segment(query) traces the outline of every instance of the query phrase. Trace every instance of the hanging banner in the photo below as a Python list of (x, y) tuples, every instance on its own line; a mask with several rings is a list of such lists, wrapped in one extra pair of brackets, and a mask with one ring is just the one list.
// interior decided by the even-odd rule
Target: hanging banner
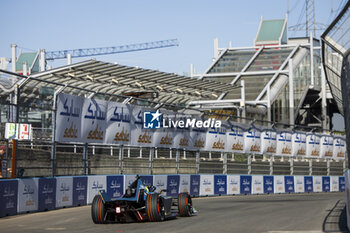
[(329, 191), (334, 192), (338, 192), (339, 190), (339, 177), (337, 176), (332, 176), (330, 177), (331, 183), (331, 190)]
[(203, 196), (214, 195), (214, 175), (200, 175), (200, 196)]
[(274, 193), (285, 193), (285, 185), (284, 176), (282, 176), (276, 175), (278, 176), (274, 176)]
[(107, 108), (108, 102), (102, 100), (85, 98), (82, 110), (82, 124), (81, 128), (82, 132), (82, 138), (85, 142), (90, 143), (104, 143), (106, 134), (107, 124), (106, 118), (107, 114)]
[(279, 132), (277, 135), (277, 144), (276, 155), (281, 156), (291, 156), (292, 154), (292, 133), (287, 131), (282, 131), (284, 132)]
[(190, 183), (191, 175), (180, 175), (179, 194), (180, 193), (185, 192), (190, 193)]
[(15, 123), (6, 123), (5, 128), (5, 139), (9, 139), (10, 140), (14, 139), (18, 139), (19, 131), (19, 125)]
[(56, 180), (56, 208), (63, 207), (68, 207), (73, 205), (73, 177), (57, 177)]
[(173, 142), (174, 142), (173, 147), (175, 148), (182, 149), (191, 150), (195, 149), (191, 146), (191, 137), (190, 132), (191, 132), (189, 128), (185, 128), (181, 129), (179, 128), (178, 130), (177, 128), (173, 134), (174, 139)]
[(18, 182), (18, 213), (22, 213), (32, 211), (37, 211), (38, 209), (38, 180), (40, 179), (19, 179)]
[(152, 110), (143, 108), (136, 106), (135, 105), (132, 109), (132, 115), (131, 122), (132, 126), (131, 131), (131, 145), (136, 146), (149, 147), (153, 147), (154, 144), (153, 139), (154, 134), (155, 130), (149, 129), (143, 129), (143, 113), (145, 112), (154, 111)]
[(105, 142), (109, 144), (121, 144), (130, 145), (131, 126), (131, 122), (132, 108), (130, 105), (113, 102), (108, 102), (107, 115), (107, 126), (106, 133)]
[(264, 193), (267, 194), (274, 193), (274, 176), (265, 176), (263, 177), (264, 181)]
[(105, 190), (106, 192), (106, 176), (101, 175), (99, 176), (88, 176), (88, 180), (87, 199), (87, 204), (91, 204), (93, 199), (98, 193), (101, 190)]
[(227, 193), (227, 176), (225, 175), (214, 175), (214, 194), (217, 195), (226, 195)]
[(38, 210), (41, 211), (50, 210), (55, 209), (56, 201), (56, 179), (54, 178), (40, 178), (39, 181), (39, 189), (38, 193), (39, 197)]
[(285, 181), (285, 192), (288, 193), (294, 193), (295, 191), (294, 176), (286, 176), (284, 177)]
[(124, 193), (124, 176), (122, 175), (108, 175), (107, 178), (106, 183), (107, 181), (106, 187), (107, 185), (107, 194), (110, 200), (115, 200), (118, 198), (122, 197), (122, 196)]
[(230, 195), (236, 194), (240, 194), (240, 175), (227, 175), (227, 194)]
[(298, 132), (294, 132), (292, 136), (292, 156), (301, 157), (305, 157), (306, 155), (306, 134), (304, 133)]
[(191, 175), (190, 182), (190, 194), (193, 196), (199, 196), (200, 194), (200, 175)]
[(304, 187), (305, 185), (304, 191), (307, 192), (313, 192), (313, 177), (311, 176), (305, 176), (304, 179)]
[(313, 191), (316, 192), (322, 192), (322, 176), (313, 176)]
[(333, 143), (333, 158), (336, 159), (340, 159), (344, 160), (345, 159), (346, 147), (346, 143), (344, 138), (340, 137), (335, 137)]
[(305, 191), (304, 180), (304, 176), (295, 176), (295, 192), (298, 193), (303, 193)]
[(166, 189), (168, 190), (167, 195), (170, 196), (174, 197), (178, 197), (179, 191), (180, 175), (168, 175), (167, 180), (167, 187)]
[(57, 97), (56, 130), (55, 137), (56, 141), (61, 142), (85, 142), (81, 135), (82, 117), (82, 108), (84, 101), (83, 97), (76, 96), (60, 93)]
[(244, 153), (244, 129), (239, 126), (235, 125), (233, 125), (227, 129), (226, 138), (226, 146), (225, 151), (228, 152), (237, 152)]
[(201, 151), (205, 150), (206, 140), (207, 130), (204, 128), (198, 129), (200, 128), (193, 128), (190, 133), (190, 148), (197, 151)]
[(216, 151), (223, 152), (225, 151), (226, 139), (226, 129), (225, 127), (215, 128), (213, 127), (208, 130), (206, 137), (206, 143), (205, 150), (208, 151)]
[(333, 156), (333, 137), (328, 135), (322, 135), (322, 136), (320, 140), (320, 157), (323, 158), (332, 158)]
[(306, 139), (306, 157), (311, 158), (319, 158), (320, 156), (320, 136), (315, 134), (307, 134)]
[(264, 193), (263, 176), (259, 175), (253, 175), (252, 178), (252, 194), (262, 194)]
[(261, 134), (261, 153), (265, 155), (274, 155), (276, 154), (276, 150), (277, 142), (276, 140), (277, 134), (276, 130), (264, 129)]
[(256, 154), (260, 154), (261, 152), (261, 133), (259, 129), (255, 128), (250, 128), (245, 132), (244, 133), (244, 152), (247, 153)]
[(79, 206), (86, 205), (87, 203), (87, 177), (83, 176), (79, 177), (73, 177), (73, 206)]
[(9, 215), (13, 215), (17, 214), (18, 192), (18, 180), (1, 180), (0, 183), (0, 217), (3, 217)]
[(323, 176), (322, 179), (322, 191), (325, 192), (330, 192), (330, 177), (328, 176)]
[[(156, 188), (156, 192), (160, 193), (161, 190), (167, 190), (167, 175), (154, 175), (153, 178), (153, 184)], [(163, 192), (164, 195), (168, 194), (166, 193), (168, 192)]]

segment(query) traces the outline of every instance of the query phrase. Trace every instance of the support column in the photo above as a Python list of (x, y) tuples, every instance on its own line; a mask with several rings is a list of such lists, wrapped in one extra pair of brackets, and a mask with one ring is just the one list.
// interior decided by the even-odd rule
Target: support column
[(210, 152), (209, 150), (209, 160), (212, 160), (211, 150)]
[(313, 171), (312, 170), (312, 159), (309, 159), (309, 175), (311, 176)]
[(130, 147), (128, 147), (127, 152), (127, 157), (130, 158), (130, 154), (131, 150), (130, 152)]
[(169, 158), (172, 159), (172, 149), (170, 147), (169, 154)]
[(250, 176), (251, 172), (251, 154), (249, 154), (248, 157), (247, 161), (248, 169), (248, 173)]
[(295, 124), (294, 113), (294, 83), (293, 63), (293, 59), (290, 59), (288, 64), (289, 74), (289, 123), (290, 125), (294, 125)]
[(88, 149), (88, 145), (86, 142), (83, 147), (82, 162), (82, 175), (87, 175), (87, 165)]
[(314, 62), (313, 49), (314, 51), (313, 44), (313, 34), (314, 33), (310, 32), (310, 39), (309, 37), (310, 43), (310, 63), (311, 79), (311, 85), (313, 86), (315, 85), (314, 74)]
[(180, 150), (178, 149), (176, 149), (176, 174), (179, 174), (179, 170), (180, 164), (179, 165), (180, 155)]
[(113, 146), (110, 146), (110, 156), (113, 156)]
[(200, 152), (198, 151), (196, 151), (196, 161), (195, 159), (196, 167), (196, 174), (199, 174), (200, 162)]
[(294, 158), (292, 157), (290, 157), (290, 175), (294, 175)]
[(329, 124), (330, 120), (328, 119), (327, 112), (327, 107), (326, 90), (326, 81), (324, 69), (323, 64), (321, 67), (321, 88), (322, 106), (322, 125), (323, 129), (330, 129)]
[(139, 154), (139, 158), (142, 158), (142, 147), (140, 147)]
[(270, 175), (273, 175), (273, 164), (274, 156), (272, 156), (274, 155), (270, 156), (269, 164), (270, 170)]
[(68, 53), (67, 56), (67, 63), (68, 65), (72, 64), (72, 57), (70, 53)]
[(344, 158), (343, 163), (343, 173), (345, 173), (347, 169), (346, 166), (346, 162)]
[(228, 168), (227, 161), (227, 153), (224, 153), (223, 156), (223, 174), (225, 174), (226, 176)]
[(245, 85), (244, 80), (241, 80), (241, 99), (240, 106), (242, 109), (242, 123), (246, 123), (246, 118), (245, 120), (246, 116), (245, 101)]
[(232, 155), (231, 161), (235, 161), (235, 157), (234, 159), (235, 156), (233, 152)]
[(45, 51), (46, 50), (42, 49), (40, 51), (39, 67), (39, 68), (41, 72), (46, 70), (46, 64), (45, 55)]
[(16, 59), (17, 61), (16, 53), (16, 49), (17, 45), (15, 44), (11, 44), (11, 71), (15, 73), (16, 71)]
[(153, 171), (153, 160), (154, 152), (154, 148), (150, 148), (149, 155), (149, 160), (148, 171), (149, 175), (152, 175)]
[(123, 174), (123, 158), (124, 146), (122, 145), (120, 145), (119, 150), (118, 165), (119, 170), (119, 174)]
[(154, 156), (157, 160), (158, 158), (158, 152), (156, 146), (154, 149), (154, 155), (156, 156)]
[(183, 153), (183, 159), (186, 159), (186, 150), (184, 148)]
[(330, 159), (327, 159), (327, 176), (330, 176)]

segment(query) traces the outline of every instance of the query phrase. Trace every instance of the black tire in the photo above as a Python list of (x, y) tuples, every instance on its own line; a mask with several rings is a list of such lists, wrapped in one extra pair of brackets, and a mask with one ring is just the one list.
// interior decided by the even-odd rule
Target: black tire
[(181, 217), (188, 217), (192, 216), (192, 211), (193, 213), (192, 206), (192, 200), (189, 194), (187, 193), (180, 193), (178, 196), (178, 210)]
[(164, 221), (165, 217), (165, 214), (164, 205), (159, 195), (160, 194), (148, 194), (146, 198), (146, 213), (149, 221), (153, 222), (160, 221)]
[(92, 219), (95, 224), (105, 224), (106, 222), (106, 208), (100, 195), (96, 195), (93, 200), (92, 202), (91, 211), (91, 215)]

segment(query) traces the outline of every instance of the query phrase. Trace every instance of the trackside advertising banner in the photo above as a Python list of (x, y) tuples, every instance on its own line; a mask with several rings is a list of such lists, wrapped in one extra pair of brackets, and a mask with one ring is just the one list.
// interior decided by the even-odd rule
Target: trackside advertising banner
[(9, 215), (13, 215), (17, 214), (18, 186), (18, 180), (1, 180), (0, 183), (0, 217), (3, 217)]
[(304, 180), (304, 176), (295, 176), (295, 192), (297, 193), (301, 193), (305, 191)]
[(306, 157), (311, 158), (319, 158), (320, 156), (320, 136), (315, 134), (307, 134), (306, 139)]
[(87, 180), (88, 178), (84, 176), (80, 176), (82, 177), (73, 177), (73, 206), (77, 206), (86, 205), (87, 203)]
[(225, 175), (214, 175), (214, 194), (217, 195), (226, 195), (227, 193), (227, 176)]
[(286, 176), (284, 177), (285, 181), (285, 192), (288, 193), (293, 193), (295, 192), (294, 177), (295, 176)]
[(179, 188), (179, 193), (186, 192), (190, 193), (190, 187), (191, 175), (180, 175)]
[[(162, 190), (167, 190), (167, 177), (168, 179), (167, 175), (154, 175), (153, 178), (153, 185), (156, 186), (156, 192), (160, 192)], [(164, 194), (167, 194), (165, 191)]]
[(231, 195), (234, 194), (240, 194), (240, 175), (227, 175), (227, 194)]
[(297, 133), (293, 133), (292, 138), (292, 156), (301, 157), (305, 157), (306, 155), (306, 135), (305, 133), (295, 132)]
[(243, 153), (244, 151), (244, 129), (239, 126), (235, 125), (233, 125), (227, 129), (226, 138), (226, 151), (229, 152), (239, 152)]
[(323, 176), (322, 179), (322, 191), (325, 192), (330, 192), (330, 177), (328, 176)]
[(55, 209), (56, 205), (56, 179), (54, 178), (42, 178), (40, 179), (39, 180), (39, 193), (38, 191), (39, 199), (38, 211), (50, 210)]
[(21, 213), (33, 211), (37, 211), (38, 209), (38, 183), (39, 179), (20, 179), (18, 182), (18, 206), (17, 204), (18, 209), (18, 213)]
[(285, 183), (284, 176), (274, 176), (274, 193), (285, 193)]
[(200, 175), (191, 175), (190, 180), (190, 191), (191, 195), (198, 196), (200, 195)]
[(73, 177), (57, 177), (56, 180), (56, 208), (63, 207), (68, 207), (73, 205)]
[(339, 191), (345, 191), (345, 177), (341, 176), (340, 178), (339, 176)]
[(262, 131), (261, 136), (261, 153), (265, 155), (266, 154), (271, 155), (275, 155), (276, 153), (276, 148), (277, 144), (276, 140), (277, 134), (275, 130), (266, 129)]
[(346, 143), (344, 138), (340, 137), (335, 137), (333, 143), (333, 158), (336, 159), (345, 159), (346, 147)]
[(305, 192), (313, 192), (313, 177), (311, 176), (305, 176), (304, 179)]
[(331, 177), (331, 192), (335, 192), (339, 191), (339, 177), (335, 176), (331, 176), (330, 179)]
[(320, 143), (320, 157), (323, 158), (332, 158), (333, 156), (333, 137), (327, 135), (323, 135), (321, 138)]
[(123, 175), (110, 175), (112, 176), (107, 176), (107, 194), (111, 201), (121, 197), (124, 193), (124, 179)]
[(252, 178), (252, 194), (263, 194), (264, 192), (263, 176), (261, 175), (253, 175)]
[(214, 195), (214, 175), (200, 175), (200, 194), (201, 196)]
[(253, 177), (249, 176), (242, 175), (240, 178), (240, 193), (243, 194), (251, 194), (252, 192), (252, 178)]
[(261, 133), (259, 129), (251, 127), (245, 132), (244, 133), (244, 152), (247, 153), (256, 154), (260, 154), (261, 148)]
[(106, 190), (106, 176), (102, 176), (102, 175), (100, 176), (88, 176), (88, 183), (87, 198), (87, 202), (88, 204), (92, 203), (92, 201), (95, 195), (101, 190)]
[(291, 156), (292, 154), (292, 133), (290, 132), (285, 131), (283, 132), (279, 132), (277, 135), (277, 144), (276, 155), (283, 156)]
[(225, 151), (226, 139), (226, 129), (225, 127), (221, 127), (219, 128), (210, 128), (207, 133), (206, 139), (206, 143), (205, 150), (210, 151), (218, 151), (223, 152)]
[(168, 190), (167, 194), (168, 196), (177, 197), (179, 193), (180, 177), (180, 175), (168, 175), (167, 182), (167, 190)]
[(313, 176), (313, 191), (316, 192), (322, 192), (322, 177), (320, 176)]
[(264, 176), (264, 193), (268, 194), (270, 193), (274, 193), (274, 176)]

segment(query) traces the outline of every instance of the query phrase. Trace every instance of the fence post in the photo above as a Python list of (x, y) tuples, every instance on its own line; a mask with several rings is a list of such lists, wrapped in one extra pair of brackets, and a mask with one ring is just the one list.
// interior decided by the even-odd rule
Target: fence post
[(154, 149), (154, 158), (158, 159), (158, 151), (156, 146)]
[(273, 164), (274, 156), (272, 156), (274, 155), (270, 156), (269, 164), (270, 170), (270, 175), (273, 175)]
[(343, 175), (346, 171), (347, 169), (346, 166), (346, 162), (344, 158), (343, 163)]
[(247, 161), (248, 169), (248, 173), (250, 176), (251, 172), (251, 159), (252, 155), (250, 154), (249, 153)]
[(198, 151), (196, 151), (196, 161), (195, 159), (196, 165), (196, 174), (200, 173), (199, 172), (200, 164), (200, 152)]
[(110, 156), (113, 156), (113, 146), (110, 146)]
[(130, 158), (130, 155), (131, 151), (130, 147), (128, 147), (128, 158)]
[(225, 174), (226, 176), (227, 172), (227, 167), (228, 169), (227, 162), (227, 153), (223, 153), (223, 174)]
[(176, 149), (176, 174), (179, 174), (179, 165), (180, 153), (179, 149)]
[(139, 150), (140, 154), (139, 152), (139, 158), (142, 158), (142, 147), (140, 147), (140, 152)]
[(169, 153), (169, 158), (172, 159), (172, 148), (170, 148)]
[(124, 146), (122, 145), (120, 145), (119, 150), (118, 166), (119, 170), (119, 174), (123, 174), (123, 156)]
[(325, 160), (327, 161), (327, 176), (330, 176), (330, 159)]
[(86, 142), (83, 147), (82, 165), (83, 167), (82, 171), (82, 175), (86, 175), (87, 174), (86, 170), (87, 172), (87, 163), (88, 149), (88, 145)]
[(309, 175), (311, 176), (313, 171), (312, 170), (312, 159), (309, 159)]
[(184, 148), (183, 153), (183, 159), (186, 159), (186, 150)]
[(152, 175), (153, 169), (153, 160), (154, 148), (150, 148), (149, 155), (149, 160), (148, 171), (149, 175)]
[(293, 175), (294, 173), (294, 158), (292, 157), (290, 157), (290, 175)]

